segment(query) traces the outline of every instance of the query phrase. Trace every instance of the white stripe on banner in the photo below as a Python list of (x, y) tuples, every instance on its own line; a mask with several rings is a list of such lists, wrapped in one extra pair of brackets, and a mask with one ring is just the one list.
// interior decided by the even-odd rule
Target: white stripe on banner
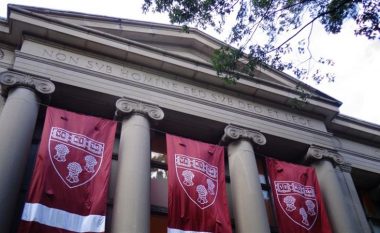
[(25, 203), (25, 205), (22, 216), (22, 220), (27, 221), (34, 221), (46, 225), (70, 231), (79, 232), (105, 232), (105, 216), (97, 215), (92, 215), (84, 216), (72, 213), (55, 208), (51, 208), (41, 204), (37, 203)]
[(168, 228), (168, 232), (166, 233), (211, 233), (213, 232), (194, 231), (187, 231), (178, 229)]

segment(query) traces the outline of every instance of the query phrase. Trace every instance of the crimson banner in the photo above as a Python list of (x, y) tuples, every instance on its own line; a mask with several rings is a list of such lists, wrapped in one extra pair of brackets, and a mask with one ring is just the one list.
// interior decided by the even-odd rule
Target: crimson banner
[(49, 233), (82, 232), (104, 232), (107, 194), (115, 131), (116, 127), (116, 122), (95, 117), (82, 115), (54, 108), (48, 106), (46, 114), (44, 127), (31, 183), (22, 215), (22, 219), (18, 233)]
[(228, 208), (226, 192), (224, 168), (224, 149), (223, 147), (166, 134), (167, 146), (168, 178), (169, 183), (168, 208), (168, 233), (232, 233)]
[(272, 189), (278, 223), (280, 232), (284, 233), (288, 232), (297, 233), (332, 233), (332, 232), (323, 202), (319, 186), (314, 168), (310, 167), (302, 166), (267, 158), (267, 162), (268, 172)]

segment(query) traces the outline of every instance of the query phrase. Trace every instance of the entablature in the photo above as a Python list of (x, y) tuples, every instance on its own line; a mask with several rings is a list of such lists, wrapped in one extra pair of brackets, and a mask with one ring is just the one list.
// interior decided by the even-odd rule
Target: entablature
[(300, 140), (307, 143), (308, 137), (327, 146), (331, 146), (330, 134), (326, 130), (324, 123), (320, 118), (307, 114), (301, 113), (272, 102), (265, 101), (234, 91), (228, 90), (167, 73), (141, 66), (137, 66), (129, 63), (107, 57), (100, 57), (95, 54), (70, 48), (66, 46), (35, 41), (26, 38), (20, 51), (16, 52), (16, 57), (13, 69), (49, 78), (56, 82), (80, 87), (118, 97), (129, 96), (134, 96), (142, 101), (154, 102), (165, 108), (184, 113), (199, 116), (227, 124), (237, 122), (248, 127), (262, 127), (267, 132), (287, 137), (292, 136), (296, 140)]
[[(247, 95), (263, 99), (283, 105), (288, 106), (293, 100), (299, 96), (299, 92), (294, 87), (286, 86), (289, 81), (280, 84), (274, 81), (272, 82), (259, 77), (245, 77), (244, 75), (238, 80), (236, 85), (227, 85), (220, 79), (216, 77), (216, 73), (208, 62), (203, 62), (199, 60), (195, 60), (190, 57), (168, 51), (133, 40), (128, 39), (88, 27), (82, 26), (45, 16), (37, 11), (33, 8), (11, 5), (9, 8), (9, 20), (12, 26), (9, 38), (19, 37), (19, 44), (21, 44), (22, 35), (30, 34), (49, 41), (54, 41), (69, 46), (104, 55), (108, 57), (130, 62), (139, 65), (149, 66), (149, 68), (159, 70), (214, 86), (234, 91), (238, 91)], [(341, 103), (333, 99), (315, 95), (308, 100), (303, 111), (321, 116), (325, 121), (329, 121), (338, 113), (338, 109)], [(208, 37), (199, 32), (190, 35), (197, 36), (203, 40), (210, 41)], [(174, 26), (168, 26), (168, 30), (173, 30)], [(262, 70), (262, 73), (267, 73), (271, 70)], [(214, 39), (210, 43), (217, 44)]]
[(341, 114), (334, 118), (328, 126), (329, 130), (336, 134), (344, 136), (348, 138), (365, 140), (369, 144), (373, 144), (378, 145), (380, 141), (380, 127), (379, 125), (368, 122), (351, 117)]

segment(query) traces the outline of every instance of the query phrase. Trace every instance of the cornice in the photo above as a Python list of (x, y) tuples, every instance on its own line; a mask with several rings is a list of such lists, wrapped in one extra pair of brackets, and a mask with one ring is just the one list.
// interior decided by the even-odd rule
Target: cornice
[(11, 89), (19, 86), (28, 88), (33, 90), (38, 94), (44, 96), (48, 95), (53, 93), (55, 89), (55, 85), (49, 80), (40, 78), (26, 74), (10, 71), (6, 71), (1, 73), (0, 74), (0, 82), (2, 90), (1, 89), (1, 94), (6, 97)]
[(164, 113), (160, 107), (156, 105), (139, 101), (132, 99), (124, 97), (119, 99), (118, 99), (116, 103), (116, 114), (115, 112), (116, 117), (121, 118), (128, 117), (131, 113), (135, 113), (143, 115), (148, 117), (154, 120), (162, 120), (164, 117)]
[(340, 114), (330, 123), (329, 127), (333, 132), (351, 137), (357, 138), (361, 138), (365, 140), (365, 143), (371, 142), (375, 142), (375, 147), (380, 140), (380, 125), (362, 120), (352, 117)]
[[(54, 16), (73, 17), (71, 18), (78, 19), (85, 18), (93, 21), (97, 21), (115, 23), (118, 25), (124, 24), (125, 25), (134, 25), (148, 29), (155, 28), (162, 30), (167, 30), (174, 31), (181, 34), (184, 34), (182, 26), (161, 23), (138, 20), (108, 16), (98, 15), (87, 13), (77, 12), (73, 11), (59, 10), (40, 7), (35, 7), (23, 5), (13, 4), (9, 4), (7, 8), (14, 10), (20, 10), (29, 11), (30, 13), (43, 14)], [(194, 27), (189, 28), (190, 33), (194, 33), (198, 37), (206, 40), (210, 43), (214, 44), (214, 48), (222, 46), (227, 46), (227, 44), (221, 41)], [(197, 41), (201, 41), (198, 38)]]
[(229, 125), (225, 127), (224, 132), (222, 139), (223, 142), (228, 143), (235, 140), (244, 139), (254, 142), (256, 144), (261, 145), (265, 145), (266, 143), (266, 139), (264, 135), (258, 131), (253, 130), (240, 127), (235, 125), (229, 124)]

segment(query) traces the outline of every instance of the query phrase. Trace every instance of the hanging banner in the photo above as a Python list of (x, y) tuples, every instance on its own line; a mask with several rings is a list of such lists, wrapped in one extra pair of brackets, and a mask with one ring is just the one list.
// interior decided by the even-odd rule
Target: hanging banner
[(274, 200), (279, 229), (281, 233), (291, 232), (294, 233), (332, 233), (327, 214), (323, 202), (321, 193), (314, 168), (310, 167), (302, 166), (267, 158), (266, 162)]
[(169, 190), (168, 201), (168, 233), (232, 233), (228, 208), (226, 190), (224, 168), (224, 149), (223, 147), (166, 134)]
[(25, 233), (105, 232), (105, 221), (107, 194), (116, 125), (115, 121), (77, 114), (48, 106), (46, 114), (44, 127), (31, 183), (22, 216), (18, 233)]

